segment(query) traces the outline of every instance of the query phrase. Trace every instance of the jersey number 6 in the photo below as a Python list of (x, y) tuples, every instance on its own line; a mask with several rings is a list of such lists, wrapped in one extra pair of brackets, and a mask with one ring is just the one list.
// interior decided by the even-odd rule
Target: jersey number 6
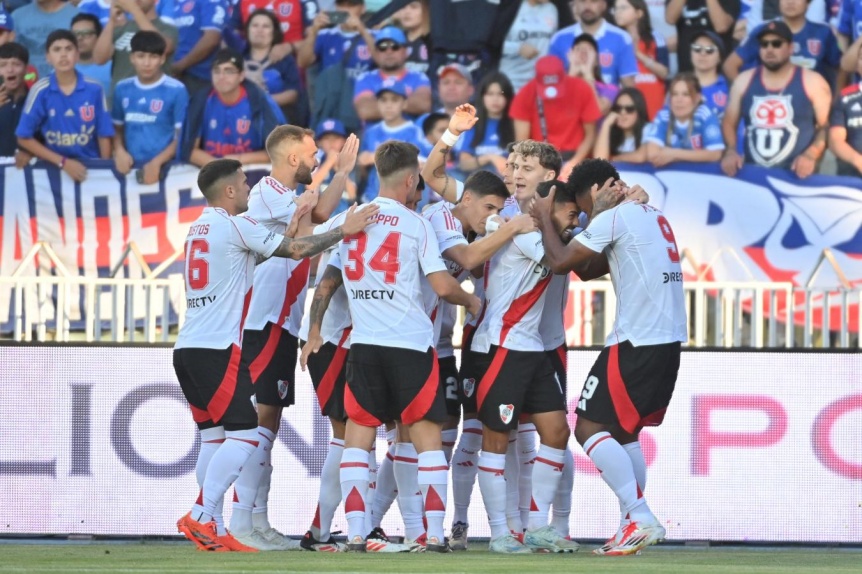
[[(395, 284), (397, 275), (400, 269), (400, 263), (398, 257), (401, 233), (397, 232), (390, 232), (367, 264), (371, 270), (384, 273), (384, 284)], [(362, 279), (365, 273), (365, 262), (364, 258), (367, 245), (368, 237), (364, 231), (345, 239), (348, 245), (347, 259), (353, 266), (345, 265), (344, 270), (346, 278), (350, 281), (358, 281)]]
[(203, 258), (198, 258), (198, 254), (205, 254), (209, 253), (209, 245), (207, 240), (203, 239), (195, 239), (186, 243), (186, 275), (188, 284), (191, 289), (196, 290), (204, 289), (208, 284), (209, 280), (208, 273), (209, 275), (208, 261)]

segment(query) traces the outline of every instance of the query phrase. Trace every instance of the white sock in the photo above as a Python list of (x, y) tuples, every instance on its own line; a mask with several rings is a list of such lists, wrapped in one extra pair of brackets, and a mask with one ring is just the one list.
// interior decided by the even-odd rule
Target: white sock
[(448, 465), (451, 461), (454, 448), (458, 438), (458, 428), (454, 429), (442, 430), (442, 449)]
[(454, 512), (453, 522), (460, 522), (468, 524), (468, 510), (478, 470), (478, 461), (482, 440), (482, 423), (475, 419), (463, 420), (463, 429), (456, 449), (453, 455), (451, 467), (452, 473)]
[(523, 524), (519, 507), (519, 477), (521, 469), (518, 462), (517, 451), (517, 430), (511, 431), (507, 450), (505, 457), (505, 479), (507, 496), (506, 499), (506, 515), (509, 530), (518, 534), (523, 533)]
[[(646, 465), (643, 453), (639, 442), (635, 442), (622, 445), (631, 459), (637, 482), (641, 493), (645, 493), (646, 477)], [(620, 511), (621, 517), (620, 522), (620, 526), (618, 530), (618, 536), (621, 536), (623, 527), (629, 522), (629, 518), (628, 511), (620, 500)]]
[(376, 446), (372, 446), (369, 456), (369, 485), (366, 497), (367, 512), (365, 516), (366, 524), (366, 536), (370, 533), (373, 528), (373, 518), (372, 514), (374, 505), (374, 501), (376, 497), (376, 489), (378, 466), (376, 455)]
[(200, 522), (207, 522), (212, 521), (220, 503), (223, 504), (223, 496), (236, 479), (242, 467), (257, 448), (259, 443), (257, 429), (249, 429), (237, 431), (225, 431), (225, 440), (213, 455), (207, 468), (201, 499), (203, 506), (192, 513), (192, 518)]
[(207, 468), (213, 456), (220, 446), (225, 440), (225, 434), (223, 426), (219, 426), (199, 431), (200, 437), (200, 448), (195, 469), (198, 486), (202, 490), (205, 479)]
[(574, 480), (574, 465), (573, 454), (568, 446), (566, 446), (562, 473), (557, 490), (552, 505), (553, 508), (552, 513), (551, 524), (563, 538), (570, 536), (570, 520), (572, 501), (572, 495)]
[(530, 507), (529, 528), (536, 529), (548, 526), (548, 517), (551, 503), (556, 495), (562, 473), (566, 451), (553, 448), (543, 444), (540, 448), (538, 454), (535, 458), (535, 466), (532, 478), (532, 498)]
[(259, 442), (258, 447), (243, 466), (234, 486), (234, 498), (233, 511), (230, 522), (231, 532), (242, 535), (250, 534), (253, 529), (253, 523), (252, 514), (255, 501), (263, 474), (267, 464), (266, 458), (266, 452), (270, 450), (276, 435), (264, 427), (258, 427), (257, 430)]
[(508, 534), (509, 530), (506, 513), (507, 504), (506, 481), (504, 477), (504, 471), (506, 463), (506, 455), (501, 454), (489, 453), (482, 451), (478, 463), (478, 481), (491, 530), (491, 539), (495, 539)]
[(443, 450), (422, 452), (418, 456), (418, 483), (421, 489), (424, 506), (425, 517), (427, 521), (427, 539), (436, 538), (441, 545), (444, 540), (444, 532), (443, 528), (446, 510), (448, 486), (448, 464)]
[(518, 505), (521, 516), (521, 521), (524, 526), (529, 524), (531, 508), (532, 486), (532, 478), (536, 453), (536, 445), (537, 433), (534, 423), (519, 423), (517, 431), (517, 455), (519, 466), (518, 486), (519, 500)]
[(365, 538), (365, 518), (366, 510), (365, 497), (367, 492), (369, 479), (368, 460), (368, 452), (362, 449), (354, 448), (346, 448), (343, 452), (340, 467), (340, 483), (346, 518), (348, 522), (348, 540), (352, 540), (356, 535)]
[[(396, 444), (393, 439), (389, 444), (386, 455), (379, 466), (377, 474), (377, 486), (372, 507), (372, 529), (379, 527), (384, 516), (395, 500), (398, 492), (395, 478), (393, 468)], [(394, 435), (395, 431), (391, 431)]]
[(344, 440), (333, 438), (330, 442), (329, 449), (321, 471), (319, 494), (319, 501), (315, 518), (316, 524), (312, 524), (311, 530), (314, 537), (323, 542), (328, 541), (331, 536), (331, 526), (334, 515), (341, 501), (340, 470), (340, 465), (344, 448)]
[(639, 489), (630, 457), (618, 442), (608, 432), (600, 432), (590, 437), (583, 445), (585, 451), (599, 470), (603, 479), (614, 492), (632, 521), (643, 522), (655, 522), (656, 520)]
[(216, 512), (213, 516), (213, 520), (216, 525), (216, 532), (218, 536), (224, 536), (227, 532), (224, 521), (223, 513), (224, 501), (224, 494), (216, 504)]
[(267, 452), (267, 463), (263, 470), (254, 508), (252, 514), (253, 527), (258, 530), (265, 531), (271, 528), (268, 518), (268, 510), (267, 506), (273, 468), (270, 463), (271, 457), (271, 450)]
[(397, 498), (405, 526), (405, 537), (414, 541), (426, 531), (423, 522), (423, 500), (418, 481), (418, 455), (412, 443), (397, 443), (393, 470), (398, 492)]

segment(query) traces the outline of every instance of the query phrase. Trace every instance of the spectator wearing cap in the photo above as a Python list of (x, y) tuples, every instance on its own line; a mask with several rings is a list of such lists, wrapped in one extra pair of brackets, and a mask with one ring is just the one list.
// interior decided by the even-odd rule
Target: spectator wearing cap
[(268, 163), (269, 159), (265, 149), (265, 139), (272, 130), (284, 120), (275, 104), (262, 89), (244, 78), (244, 63), (240, 54), (228, 49), (222, 49), (214, 56), (211, 74), (214, 90), (210, 92), (200, 91), (192, 97), (181, 139), (180, 159), (201, 167), (216, 158), (235, 159), (245, 164), (256, 163)]
[(757, 40), (759, 44), (761, 65), (741, 73), (732, 86), (728, 105), (721, 125), (727, 147), (722, 159), (722, 169), (728, 176), (734, 176), (743, 165), (743, 157), (736, 151), (738, 123), (743, 119), (745, 127), (744, 162), (763, 166), (790, 169), (801, 179), (812, 174), (825, 149), (827, 124), (831, 102), (831, 89), (819, 73), (795, 65), (790, 60), (793, 49), (793, 33), (783, 21), (771, 21), (758, 31)]
[(404, 110), (406, 106), (407, 96), (405, 87), (399, 81), (381, 87), (376, 94), (381, 121), (366, 128), (360, 146), (360, 153), (358, 159), (358, 165), (367, 172), (366, 182), (362, 196), (363, 202), (368, 202), (377, 197), (379, 190), (379, 181), (374, 164), (374, 153), (378, 146), (388, 140), (398, 140), (407, 142), (421, 147), (425, 136), (420, 129), (413, 123), (404, 118)]
[(572, 9), (578, 23), (558, 31), (551, 40), (549, 54), (555, 56), (566, 66), (569, 62), (568, 55), (574, 44), (574, 40), (583, 34), (587, 34), (593, 37), (597, 44), (600, 64), (604, 83), (615, 85), (633, 86), (638, 70), (634, 47), (631, 36), (623, 30), (607, 21), (604, 16), (607, 10), (606, 0), (573, 0)]
[(30, 91), (16, 132), (19, 147), (36, 157), (59, 167), (78, 182), (86, 180), (86, 168), (77, 159), (107, 159), (111, 157), (111, 141), (114, 131), (102, 86), (93, 80), (88, 79), (75, 69), (78, 54), (76, 38), (70, 30), (55, 30), (49, 34), (46, 40), (47, 61), (54, 68), (54, 73), (38, 81)]
[(665, 82), (669, 74), (669, 55), (664, 36), (654, 29), (649, 9), (646, 0), (615, 0), (613, 13), (616, 24), (629, 33), (633, 40), (638, 67), (638, 73), (635, 79), (635, 85), (643, 94), (646, 101), (649, 117), (653, 119), (664, 104), (665, 96)]
[(97, 80), (101, 84), (106, 87), (106, 94), (110, 101), (111, 92), (110, 88), (112, 75), (110, 62), (100, 64), (94, 61), (93, 53), (96, 42), (102, 30), (102, 26), (97, 17), (88, 13), (79, 13), (72, 20), (71, 30), (78, 40), (79, 57), (77, 69), (87, 77)]
[[(859, 177), (862, 173), (862, 83), (857, 83), (842, 89), (833, 107), (830, 115), (829, 148), (835, 155), (838, 161), (837, 171), (838, 175), (848, 175)], [(857, 54), (857, 74), (862, 76), (862, 49)]]
[(46, 40), (51, 32), (55, 30), (68, 30), (71, 26), (72, 18), (78, 13), (78, 9), (71, 3), (63, 0), (32, 0), (34, 1), (19, 8), (12, 13), (15, 23), (16, 41), (25, 46), (30, 54), (30, 62), (36, 69), (39, 76), (43, 78), (51, 73), (52, 69), (46, 58)]
[[(806, 10), (811, 0), (779, 0), (780, 18), (789, 28), (793, 34), (793, 54), (790, 59), (792, 63), (801, 67), (815, 70), (822, 75), (833, 89), (837, 78), (837, 71), (841, 62), (841, 52), (836, 38), (829, 24), (813, 22), (806, 18)], [(753, 30), (751, 35), (728, 56), (723, 65), (724, 72), (728, 79), (734, 80), (742, 70), (753, 68), (759, 63), (759, 48), (756, 38), (764, 23)]]
[(516, 92), (534, 77), (535, 61), (548, 53), (551, 38), (558, 28), (559, 15), (556, 6), (548, 0), (521, 0), (519, 8), (504, 41), (499, 68), (510, 80)]
[(466, 67), (457, 63), (451, 63), (438, 68), (438, 97), (441, 107), (438, 111), (445, 113), (450, 116), (454, 113), (456, 107), (472, 100), (475, 90), (472, 75)]
[(734, 21), (740, 16), (741, 8), (741, 0), (667, 0), (665, 11), (665, 18), (668, 23), (676, 25), (678, 42), (678, 65), (679, 71), (692, 71), (691, 52), (685, 48), (691, 45), (696, 34), (704, 30), (717, 33), (725, 46), (733, 46)]
[(211, 75), (215, 55), (222, 41), (222, 31), (225, 26), (228, 4), (227, 0), (175, 0), (170, 21), (178, 30), (178, 41), (170, 74), (182, 81), (191, 95), (201, 90), (207, 91), (212, 88)]
[(414, 117), (431, 111), (431, 83), (425, 74), (407, 70), (405, 66), (407, 56), (405, 35), (401, 30), (392, 26), (388, 26), (376, 34), (374, 61), (377, 65), (377, 69), (365, 73), (356, 80), (354, 87), (354, 105), (359, 119), (365, 122), (373, 122), (381, 119), (376, 94), (383, 87), (396, 82), (402, 86), (407, 96), (404, 113)]
[[(93, 60), (100, 65), (111, 61), (111, 82), (113, 86), (123, 79), (135, 77), (135, 70), (131, 63), (131, 40), (138, 31), (151, 31), (159, 33), (166, 42), (165, 62), (162, 70), (169, 74), (171, 61), (177, 45), (178, 33), (176, 27), (159, 18), (156, 9), (156, 0), (114, 0), (114, 8), (113, 15), (104, 26), (93, 50)], [(158, 5), (165, 5), (164, 1)]]
[(307, 68), (317, 62), (319, 72), (335, 64), (344, 62), (348, 77), (355, 79), (373, 66), (372, 51), (375, 41), (374, 37), (361, 19), (366, 10), (364, 0), (335, 0), (335, 12), (347, 12), (347, 17), (343, 23), (336, 25), (331, 23), (327, 12), (320, 12), (314, 19), (308, 30), (305, 41), (299, 47), (297, 58), (300, 68)]
[(585, 158), (591, 151), (596, 139), (596, 124), (602, 117), (594, 91), (583, 79), (567, 75), (561, 61), (556, 56), (548, 55), (537, 60), (535, 78), (526, 84), (514, 99), (509, 114), (515, 122), (515, 141), (530, 139), (550, 143), (560, 152), (566, 162), (560, 175), (565, 177), (572, 168)]
[(297, 106), (300, 98), (301, 84), (300, 73), (294, 57), (289, 56), (273, 61), (272, 50), (283, 41), (281, 26), (275, 14), (269, 10), (261, 9), (254, 12), (246, 21), (246, 29), (247, 47), (243, 54), (245, 61), (245, 77), (267, 92), (294, 124), (299, 124), (300, 112)]
[(580, 78), (588, 83), (596, 95), (602, 115), (607, 114), (619, 90), (617, 85), (604, 82), (601, 67), (598, 60), (599, 56), (597, 41), (590, 35), (585, 33), (575, 38), (568, 56), (569, 67), (567, 72), (571, 76)]
[(693, 42), (690, 47), (690, 53), (694, 73), (700, 85), (704, 104), (708, 107), (719, 120), (723, 117), (729, 94), (729, 84), (725, 78), (720, 72), (720, 65), (724, 55), (724, 45), (722, 39), (714, 32), (706, 30), (701, 30), (692, 37)]
[[(0, 45), (0, 77), (2, 81), (0, 88), (0, 134), (13, 134), (17, 128), (23, 109), (25, 100), (29, 90), (25, 80), (26, 71), (29, 60), (29, 55), (23, 45), (13, 42), (8, 42)], [(5, 136), (0, 138), (0, 157), (11, 157), (18, 155), (18, 147), (16, 138)]]
[(408, 70), (428, 75), (431, 49), (430, 40), (430, 18), (427, 0), (417, 0), (407, 4), (394, 14), (394, 19), (405, 34), (406, 38), (407, 61), (405, 65)]
[[(337, 159), (346, 141), (348, 135), (344, 125), (339, 119), (323, 119), (318, 125), (315, 131), (315, 138), (318, 146), (317, 159), (318, 167), (313, 173), (310, 187), (324, 193), (335, 175), (337, 168)], [(356, 184), (352, 175), (346, 181), (341, 201), (333, 213), (337, 214), (347, 209), (356, 202), (357, 192)]]

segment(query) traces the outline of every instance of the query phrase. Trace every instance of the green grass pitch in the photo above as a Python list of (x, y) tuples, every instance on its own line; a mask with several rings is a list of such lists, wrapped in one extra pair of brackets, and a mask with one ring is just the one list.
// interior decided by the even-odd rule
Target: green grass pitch
[(0, 573), (114, 573), (118, 574), (269, 573), (277, 574), (346, 572), (369, 574), (385, 573), (498, 574), (566, 574), (583, 572), (593, 574), (670, 574), (751, 573), (762, 574), (861, 573), (862, 569), (862, 551), (824, 548), (803, 549), (771, 548), (691, 548), (676, 546), (651, 547), (638, 556), (611, 558), (591, 555), (589, 547), (574, 555), (505, 556), (489, 554), (479, 542), (473, 550), (445, 555), (383, 554), (324, 554), (305, 552), (275, 552), (255, 554), (197, 552), (189, 544), (149, 543), (121, 544), (0, 544)]

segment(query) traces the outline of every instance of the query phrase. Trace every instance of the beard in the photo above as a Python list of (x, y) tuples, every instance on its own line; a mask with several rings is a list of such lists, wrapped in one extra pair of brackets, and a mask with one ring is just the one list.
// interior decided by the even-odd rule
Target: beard
[(780, 62), (763, 62), (763, 67), (770, 71), (773, 72), (780, 70), (788, 61), (782, 61)]
[(310, 185), (312, 182), (312, 173), (313, 169), (302, 162), (301, 162), (297, 169), (296, 176), (296, 182), (305, 185)]

